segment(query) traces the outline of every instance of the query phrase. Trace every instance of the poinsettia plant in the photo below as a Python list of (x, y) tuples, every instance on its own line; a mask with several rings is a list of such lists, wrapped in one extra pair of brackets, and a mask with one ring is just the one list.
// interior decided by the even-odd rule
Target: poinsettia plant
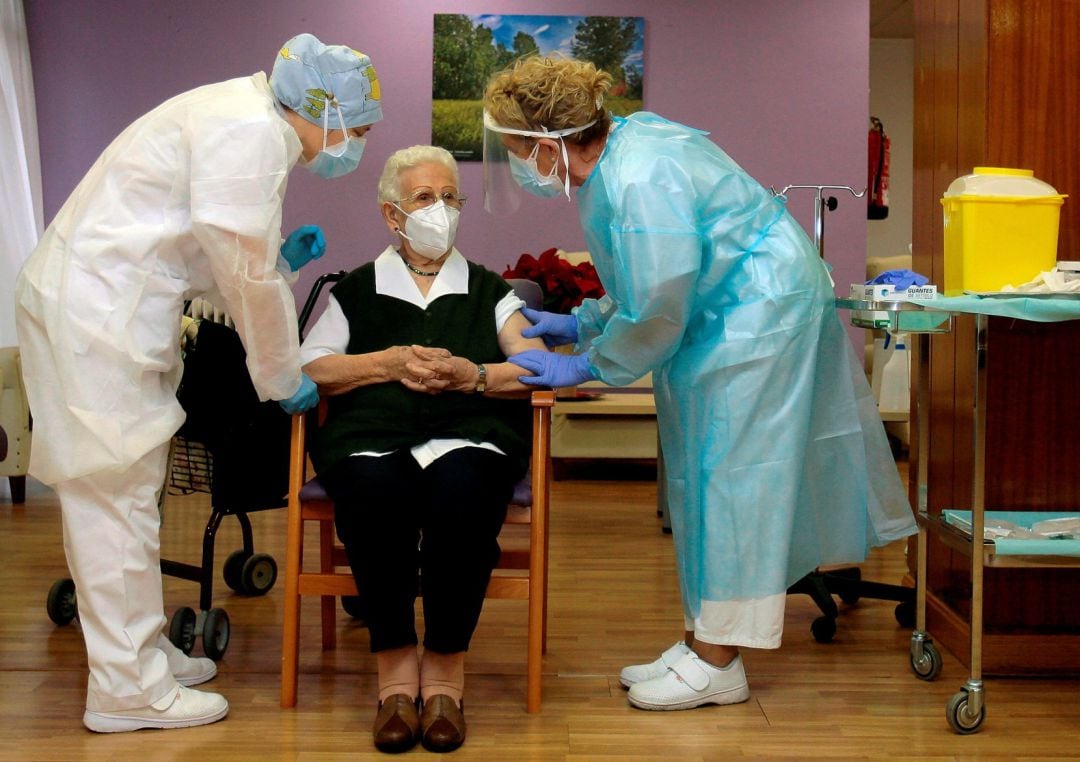
[(540, 285), (544, 295), (543, 307), (546, 311), (567, 314), (575, 307), (579, 306), (585, 298), (600, 298), (606, 293), (591, 262), (584, 262), (574, 265), (558, 255), (554, 247), (541, 253), (538, 259), (527, 253), (521, 254), (515, 266), (504, 271), (503, 278), (516, 278), (532, 280)]

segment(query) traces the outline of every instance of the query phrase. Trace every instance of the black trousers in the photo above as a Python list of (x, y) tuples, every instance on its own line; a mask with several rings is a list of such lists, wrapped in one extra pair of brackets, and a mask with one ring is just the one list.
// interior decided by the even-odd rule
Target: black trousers
[(466, 652), (480, 614), (488, 581), (501, 553), (497, 541), (516, 479), (508, 457), (483, 448), (465, 447), (450, 451), (423, 470), (407, 450), (381, 456), (352, 456), (320, 476), (335, 504), (336, 531), (346, 550), (357, 585), (370, 635), (371, 652), (418, 644), (414, 612), (420, 579), (425, 626), (424, 647), (437, 653)]

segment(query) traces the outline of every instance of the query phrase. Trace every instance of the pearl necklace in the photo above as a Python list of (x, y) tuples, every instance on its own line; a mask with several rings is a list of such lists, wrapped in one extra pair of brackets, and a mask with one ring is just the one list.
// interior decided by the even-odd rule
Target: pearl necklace
[(428, 277), (432, 277), (437, 276), (440, 270), (430, 272), (424, 271), (414, 266), (402, 257), (402, 261), (409, 270), (418, 275)]

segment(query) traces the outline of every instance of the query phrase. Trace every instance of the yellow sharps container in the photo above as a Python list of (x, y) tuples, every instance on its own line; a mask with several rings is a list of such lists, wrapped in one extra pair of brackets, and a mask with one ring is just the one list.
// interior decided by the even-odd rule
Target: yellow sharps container
[(967, 291), (988, 292), (998, 291), (1008, 285), (1016, 286), (1031, 280), (1041, 272), (1052, 270), (1056, 263), (1060, 208), (1065, 197), (1048, 184), (1035, 178), (1032, 170), (975, 166), (972, 174), (959, 177), (950, 184), (941, 201), (944, 208), (944, 293), (950, 297)]

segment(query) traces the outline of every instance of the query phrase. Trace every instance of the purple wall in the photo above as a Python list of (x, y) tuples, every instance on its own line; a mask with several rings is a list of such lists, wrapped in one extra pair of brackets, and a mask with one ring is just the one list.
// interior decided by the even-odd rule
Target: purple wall
[[(390, 240), (375, 203), (377, 179), (387, 155), (403, 146), (429, 142), (433, 13), (525, 13), (640, 16), (645, 18), (645, 108), (704, 130), (764, 186), (796, 184), (865, 184), (868, 99), (868, 5), (866, 0), (724, 0), (587, 0), (432, 0), (407, 3), (388, 0), (324, 0), (320, 2), (190, 0), (154, 4), (143, 0), (25, 0), (41, 138), (46, 219), (50, 219), (99, 153), (129, 122), (170, 96), (202, 84), (270, 69), (277, 46), (299, 31), (311, 31), (326, 42), (348, 44), (371, 56), (381, 80), (385, 119), (372, 129), (359, 171), (328, 183), (301, 169), (292, 173), (285, 211), (285, 229), (310, 221), (324, 226), (330, 245), (322, 269), (350, 268), (372, 259)], [(472, 259), (500, 271), (525, 251), (535, 254), (554, 245), (571, 251), (585, 248), (574, 205), (532, 198), (512, 216), (496, 219), (482, 211), (480, 164), (462, 163), (462, 189), (477, 201), (465, 211), (457, 246)], [(827, 253), (839, 288), (862, 277), (866, 246), (865, 212), (861, 201), (841, 199), (840, 208), (827, 216)], [(813, 193), (792, 191), (789, 207), (808, 231), (812, 231)], [(304, 272), (295, 292), (302, 298), (317, 273)]]

